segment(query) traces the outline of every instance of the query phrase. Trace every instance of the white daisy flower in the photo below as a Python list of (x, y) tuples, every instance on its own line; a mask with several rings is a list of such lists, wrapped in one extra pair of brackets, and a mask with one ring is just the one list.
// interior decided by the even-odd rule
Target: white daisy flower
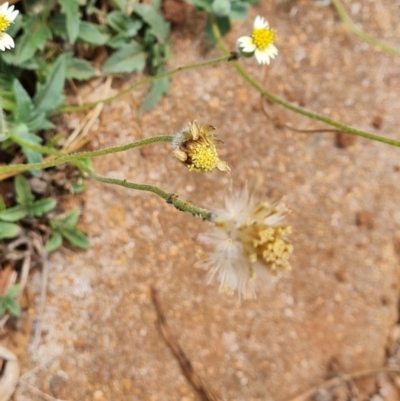
[(290, 270), (288, 259), (294, 248), (286, 240), (287, 234), (291, 233), (291, 227), (282, 224), (282, 220), (289, 211), (283, 203), (272, 204), (256, 201), (252, 193), (246, 188), (239, 196), (226, 199), (225, 208), (217, 211), (214, 216), (213, 221), (215, 225), (214, 230), (209, 234), (199, 237), (202, 241), (213, 246), (215, 250), (200, 264), (209, 269), (209, 282), (217, 275), (220, 285), (220, 290), (237, 290), (240, 298), (254, 298), (257, 281), (264, 279), (270, 280), (279, 270)]
[(4, 32), (13, 22), (17, 16), (19, 12), (18, 10), (14, 10), (14, 6), (13, 5), (9, 7), (9, 3), (7, 2), (0, 6), (0, 50), (4, 51), (4, 50), (14, 48), (14, 41), (12, 37), (8, 34)]
[(242, 36), (236, 41), (240, 51), (245, 53), (254, 54), (259, 64), (269, 64), (271, 59), (275, 58), (278, 53), (278, 50), (274, 44), (275, 36), (276, 38), (275, 31), (269, 27), (268, 21), (264, 17), (258, 16), (254, 20), (252, 36)]

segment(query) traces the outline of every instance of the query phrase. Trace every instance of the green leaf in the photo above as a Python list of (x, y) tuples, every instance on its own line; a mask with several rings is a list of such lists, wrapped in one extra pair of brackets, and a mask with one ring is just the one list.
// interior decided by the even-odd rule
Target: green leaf
[(79, 32), (78, 39), (91, 45), (96, 46), (100, 46), (105, 44), (109, 39), (110, 35), (104, 32), (105, 31), (101, 26), (91, 23), (85, 21), (81, 21), (79, 27)]
[(47, 213), (52, 210), (53, 210), (57, 203), (56, 199), (50, 198), (45, 198), (47, 199), (42, 199), (31, 204), (28, 208), (29, 213), (30, 215), (35, 217), (39, 217), (46, 213)]
[(131, 6), (134, 12), (140, 16), (152, 29), (157, 37), (159, 41), (165, 41), (168, 39), (170, 26), (168, 22), (166, 22), (162, 16), (153, 8), (147, 4), (133, 3)]
[(30, 97), (24, 88), (21, 84), (18, 79), (14, 79), (13, 84), (13, 90), (15, 98), (16, 106), (13, 112), (13, 118), (15, 122), (26, 122), (30, 117), (33, 109), (33, 105)]
[(89, 243), (88, 239), (85, 234), (77, 230), (69, 228), (64, 227), (60, 227), (60, 232), (65, 239), (71, 244), (76, 247), (82, 249), (88, 249), (89, 245)]
[(124, 13), (120, 11), (113, 11), (107, 15), (107, 24), (122, 36), (130, 38), (134, 37), (136, 35), (143, 25), (142, 21), (138, 19), (133, 19)]
[(25, 206), (18, 205), (13, 207), (0, 211), (0, 220), (6, 221), (9, 222), (15, 222), (27, 216), (28, 212), (26, 206)]
[(149, 110), (155, 107), (162, 97), (162, 96), (168, 92), (169, 82), (169, 77), (157, 80), (153, 83), (149, 92), (145, 97), (141, 105), (139, 110), (139, 114), (142, 114), (144, 111)]
[[(22, 147), (23, 152), (25, 155), (29, 164), (37, 163), (41, 163), (43, 159), (41, 153), (37, 151), (26, 147)], [(37, 177), (39, 170), (32, 170), (30, 172)]]
[(116, 10), (113, 11), (107, 14), (106, 19), (107, 25), (108, 25), (117, 32), (126, 36), (125, 34), (127, 25), (129, 20), (129, 16), (127, 16), (124, 12)]
[(6, 208), (6, 206), (3, 198), (0, 194), (0, 212), (4, 211)]
[[(221, 34), (223, 36), (228, 33), (231, 29), (231, 25), (230, 21), (228, 17), (215, 17), (215, 19)], [(209, 42), (210, 43), (214, 45), (216, 42), (212, 29), (211, 24), (210, 17), (208, 17), (207, 20), (205, 29), (206, 35), (206, 37)]]
[(125, 10), (127, 5), (127, 0), (112, 0), (112, 4), (117, 8), (120, 10)]
[[(48, 24), (53, 33), (64, 41), (68, 40), (67, 28), (66, 27), (67, 23), (65, 14), (58, 13), (52, 17), (48, 22)], [(78, 36), (78, 38), (81, 30), (80, 26)]]
[(245, 20), (247, 16), (247, 12), (249, 8), (249, 4), (237, 1), (238, 2), (232, 2), (231, 5), (231, 10), (229, 16), (230, 19), (237, 20)]
[[(2, 106), (3, 110), (8, 111), (13, 111), (15, 107), (15, 98), (14, 94), (10, 91), (6, 91), (2, 90), (1, 89), (0, 94), (2, 102)], [(2, 83), (1, 81), (0, 85), (4, 85), (3, 81)]]
[(159, 10), (160, 10), (161, 6), (161, 0), (151, 0), (151, 5), (154, 9)]
[(190, 3), (194, 5), (199, 9), (206, 11), (210, 14), (212, 13), (212, 4), (213, 0), (188, 0), (189, 2)]
[(0, 222), (0, 239), (13, 238), (17, 236), (20, 231), (20, 227), (18, 225), (11, 223)]
[(30, 189), (29, 185), (27, 181), (23, 176), (19, 175), (17, 176), (16, 176), (14, 180), (14, 184), (16, 195), (16, 200), (19, 205), (27, 206), (31, 204), (34, 200), (34, 197)]
[(79, 215), (79, 211), (76, 207), (75, 209), (72, 209), (65, 217), (61, 219), (62, 224), (64, 227), (73, 229), (77, 223), (78, 221)]
[(108, 46), (114, 49), (118, 49), (124, 47), (126, 47), (129, 43), (129, 39), (123, 34), (118, 34), (108, 41), (107, 46)]
[[(29, 163), (40, 163), (42, 160), (42, 155), (40, 152), (27, 147), (22, 147), (23, 152), (25, 155)], [(35, 145), (41, 143), (42, 139), (39, 137), (35, 135), (28, 132), (24, 132), (22, 131), (23, 127), (23, 124), (21, 124), (17, 127), (20, 128), (20, 132), (17, 134), (20, 138), (29, 143), (33, 145)], [(39, 170), (30, 170), (31, 174), (36, 176), (39, 174)]]
[(12, 299), (18, 296), (20, 292), (20, 285), (17, 284), (10, 287), (5, 295), (5, 297), (11, 298)]
[(63, 98), (62, 91), (64, 86), (65, 76), (65, 69), (66, 59), (64, 55), (60, 55), (55, 62), (52, 67), (50, 74), (43, 85), (38, 84), (37, 91), (33, 101), (37, 111), (42, 111), (46, 113), (49, 113), (54, 110), (63, 102)]
[(52, 123), (46, 119), (46, 113), (44, 112), (39, 112), (35, 110), (34, 115), (27, 121), (26, 122), (27, 127), (30, 132), (33, 132), (44, 129), (50, 129), (54, 127)]
[(79, 10), (79, 2), (75, 0), (58, 0), (59, 5), (60, 3), (62, 13), (66, 14), (66, 23), (68, 35), (70, 43), (74, 43), (78, 36), (79, 30), (80, 25), (79, 24), (80, 19)]
[(11, 315), (14, 316), (18, 317), (19, 316), (21, 312), (20, 308), (18, 304), (15, 300), (10, 298), (6, 298), (6, 307)]
[(47, 241), (44, 247), (45, 251), (49, 253), (54, 251), (58, 249), (62, 244), (62, 238), (61, 234), (57, 232)]
[(86, 188), (87, 187), (87, 183), (86, 180), (82, 180), (81, 182), (73, 182), (71, 183), (72, 193), (75, 194), (79, 194), (83, 192)]
[(142, 48), (139, 43), (133, 42), (125, 47), (121, 48), (110, 56), (102, 66), (102, 71), (109, 74), (116, 73), (127, 73), (135, 71), (140, 72), (144, 69), (146, 61), (145, 53), (142, 52)]
[(23, 25), (24, 32), (22, 36), (16, 40), (15, 47), (15, 56), (13, 64), (19, 66), (25, 62), (31, 59), (37, 50), (43, 50), (46, 42), (52, 37), (52, 33), (48, 26), (42, 25), (40, 19), (35, 16), (31, 16), (25, 21)]
[(92, 78), (95, 74), (95, 70), (88, 61), (75, 58), (76, 57), (71, 57), (67, 59), (66, 68), (66, 79), (86, 80)]

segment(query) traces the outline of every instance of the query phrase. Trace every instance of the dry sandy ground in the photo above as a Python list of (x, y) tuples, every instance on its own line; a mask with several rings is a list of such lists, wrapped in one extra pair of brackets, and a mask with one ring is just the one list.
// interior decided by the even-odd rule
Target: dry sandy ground
[[(399, 261), (393, 242), (400, 226), (400, 149), (358, 138), (345, 148), (336, 147), (334, 134), (299, 134), (275, 127), (261, 112), (259, 95), (249, 88), (228, 63), (174, 75), (169, 93), (157, 108), (139, 119), (136, 114), (143, 91), (137, 91), (105, 107), (97, 126), (93, 148), (103, 148), (150, 136), (179, 131), (189, 120), (214, 125), (224, 142), (222, 158), (232, 167), (231, 177), (218, 171), (206, 175), (189, 172), (172, 157), (170, 145), (162, 144), (94, 160), (97, 173), (141, 183), (151, 183), (209, 209), (221, 206), (231, 183), (236, 190), (251, 181), (263, 197), (283, 197), (292, 210), (289, 220), (294, 229), (292, 270), (276, 283), (258, 291), (258, 299), (239, 303), (236, 296), (219, 295), (217, 282), (206, 286), (206, 272), (194, 266), (204, 251), (196, 236), (210, 229), (207, 223), (180, 212), (153, 195), (92, 182), (83, 197), (81, 226), (91, 238), (91, 249), (86, 252), (61, 251), (51, 256), (49, 294), (43, 319), (44, 333), (39, 347), (25, 361), (25, 371), (39, 365), (26, 381), (55, 397), (74, 401), (105, 400), (201, 400), (191, 387), (158, 330), (149, 287), (155, 284), (171, 329), (206, 383), (224, 399), (234, 401), (286, 400), (325, 379), (331, 360), (345, 373), (384, 365), (386, 345), (398, 319)], [(361, 42), (346, 30), (330, 7), (318, 7), (315, 1), (298, 0), (280, 4), (268, 0), (252, 9), (248, 21), (236, 23), (226, 40), (233, 50), (237, 36), (250, 32), (254, 15), (263, 14), (278, 31), (280, 56), (268, 67), (267, 89), (287, 100), (356, 127), (400, 140), (400, 60)], [(400, 47), (400, 2), (392, 0), (344, 1), (357, 23), (372, 34)], [(219, 56), (219, 50), (204, 51), (201, 22), (191, 14), (185, 25), (174, 32), (171, 68)], [(321, 126), (316, 123), (271, 105), (270, 112), (303, 129)], [(262, 81), (265, 69), (250, 58), (239, 62), (256, 78)], [(363, 399), (376, 390), (374, 379), (358, 384)], [(20, 387), (15, 400), (35, 400), (35, 396)], [(32, 291), (39, 291), (39, 275), (33, 278)], [(76, 115), (67, 120), (71, 128), (79, 121)], [(372, 127), (376, 124), (383, 117), (381, 129)], [(399, 399), (396, 389), (391, 399)]]

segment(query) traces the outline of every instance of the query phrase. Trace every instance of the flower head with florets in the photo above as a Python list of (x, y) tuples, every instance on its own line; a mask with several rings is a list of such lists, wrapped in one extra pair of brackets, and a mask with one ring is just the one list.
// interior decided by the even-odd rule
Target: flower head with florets
[(0, 6), (0, 50), (3, 51), (7, 49), (10, 49), (14, 47), (14, 39), (8, 34), (4, 32), (13, 22), (17, 16), (19, 12), (18, 10), (14, 10), (14, 6), (13, 5), (9, 7), (9, 3), (7, 2)]
[(240, 52), (249, 55), (254, 55), (259, 64), (269, 64), (271, 59), (275, 58), (278, 53), (278, 50), (274, 44), (276, 36), (275, 31), (269, 27), (268, 21), (264, 17), (258, 16), (255, 19), (251, 36), (242, 36), (236, 41)]
[(288, 260), (293, 248), (286, 240), (292, 229), (282, 222), (288, 211), (285, 205), (281, 203), (270, 204), (266, 202), (260, 202), (255, 200), (253, 195), (246, 187), (243, 192), (235, 197), (226, 198), (225, 209), (217, 210), (214, 216), (214, 230), (200, 239), (214, 247), (214, 251), (200, 264), (209, 269), (209, 281), (217, 275), (220, 285), (220, 290), (238, 290), (239, 297), (248, 298), (255, 297), (256, 283), (264, 279), (270, 279), (280, 271), (291, 269)]
[(208, 125), (199, 126), (195, 120), (193, 123), (189, 123), (189, 128), (182, 131), (175, 135), (172, 144), (175, 149), (174, 154), (177, 159), (187, 166), (190, 171), (205, 172), (212, 171), (215, 167), (221, 171), (230, 172), (230, 169), (226, 162), (220, 160), (216, 144), (223, 142), (214, 136), (215, 127)]

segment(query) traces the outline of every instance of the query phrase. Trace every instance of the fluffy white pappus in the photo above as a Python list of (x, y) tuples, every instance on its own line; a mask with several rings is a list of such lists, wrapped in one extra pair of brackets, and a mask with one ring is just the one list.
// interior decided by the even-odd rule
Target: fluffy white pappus
[(214, 228), (210, 233), (201, 235), (199, 239), (213, 248), (212, 252), (200, 265), (209, 271), (208, 282), (210, 282), (216, 277), (220, 285), (220, 291), (237, 291), (239, 298), (254, 298), (256, 294), (256, 287), (261, 285), (274, 284), (278, 271), (290, 269), (287, 260), (292, 250), (292, 246), (287, 243), (285, 237), (290, 231), (289, 227), (282, 225), (282, 221), (289, 211), (283, 203), (270, 204), (256, 200), (252, 192), (245, 188), (242, 192), (227, 198), (225, 202), (225, 208), (217, 210), (214, 214)]

